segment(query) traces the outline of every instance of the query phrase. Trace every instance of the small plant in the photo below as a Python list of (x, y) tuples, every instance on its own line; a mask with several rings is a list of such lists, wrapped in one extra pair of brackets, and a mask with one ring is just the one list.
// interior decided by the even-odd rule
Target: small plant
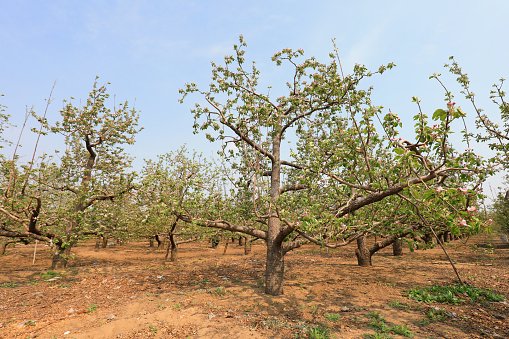
[(434, 307), (429, 310), (426, 314), (426, 320), (428, 323), (433, 322), (438, 322), (446, 320), (449, 317), (443, 308)]
[(158, 307), (157, 305), (158, 309), (162, 310), (166, 308), (166, 306), (164, 306), (160, 303), (158, 303)]
[(34, 321), (30, 320), (29, 320), (25, 322), (24, 325), (25, 326), (36, 326), (36, 323)]
[(220, 296), (224, 296), (226, 292), (226, 289), (222, 286), (218, 286), (220, 287), (215, 288), (213, 292), (214, 293)]
[(153, 335), (154, 337), (157, 333), (157, 327), (152, 325), (149, 325), (149, 328)]
[(392, 332), (396, 334), (402, 335), (409, 338), (412, 338), (414, 335), (408, 328), (406, 325), (400, 325), (402, 326), (397, 325), (393, 325), (390, 329), (390, 332)]
[(180, 309), (181, 307), (181, 303), (179, 303), (175, 305), (172, 307), (175, 309)]
[(316, 326), (318, 327), (310, 327), (308, 331), (309, 337), (309, 338), (314, 339), (325, 339), (329, 338), (330, 333), (330, 329), (326, 327), (320, 326)]
[(372, 312), (367, 315), (367, 317), (372, 319), (371, 323), (368, 325), (372, 328), (376, 330), (375, 334), (367, 338), (393, 338), (389, 336), (388, 337), (387, 333), (392, 333), (402, 335), (411, 338), (415, 335), (404, 325), (389, 325), (385, 322), (385, 318), (382, 316), (380, 311), (376, 312)]
[(206, 278), (200, 281), (198, 281), (198, 284), (202, 286), (204, 286), (208, 283), (208, 279)]
[(325, 316), (324, 317), (328, 320), (332, 322), (335, 322), (339, 320), (339, 314), (335, 313), (327, 313), (323, 315)]
[(87, 309), (88, 312), (90, 313), (94, 312), (97, 308), (98, 306), (94, 304), (91, 304)]

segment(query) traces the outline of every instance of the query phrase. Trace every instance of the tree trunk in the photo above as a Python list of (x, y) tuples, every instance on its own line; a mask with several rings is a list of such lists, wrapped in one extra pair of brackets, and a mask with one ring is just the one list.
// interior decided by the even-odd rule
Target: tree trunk
[(240, 246), (244, 245), (242, 244), (245, 243), (245, 238), (243, 236), (239, 236), (239, 246)]
[(5, 253), (6, 248), (9, 243), (7, 242), (4, 243), (3, 241), (1, 244), (0, 242), (0, 256), (3, 256)]
[(155, 237), (156, 242), (157, 240), (157, 249), (164, 249), (164, 240), (162, 240), (160, 236), (158, 235), (160, 234), (156, 234)]
[(247, 255), (251, 253), (251, 241), (249, 241), (246, 239), (245, 238), (244, 245), (244, 254)]
[(431, 244), (433, 241), (433, 237), (431, 233), (426, 233), (422, 238), (426, 244)]
[(399, 238), (395, 240), (392, 245), (393, 249), (393, 255), (396, 256), (402, 256), (403, 254), (402, 240), (403, 239)]
[(154, 239), (150, 238), (149, 241), (149, 247), (152, 247), (150, 248), (154, 247)]
[(56, 249), (52, 259), (52, 264), (50, 268), (50, 269), (54, 270), (55, 269), (61, 269), (66, 268), (71, 251), (71, 247), (70, 245), (65, 248), (62, 248), (59, 244), (55, 244)]
[(100, 247), (101, 240), (101, 236), (99, 236), (96, 238), (95, 249), (99, 249)]
[(265, 289), (265, 293), (270, 295), (277, 296), (283, 294), (284, 262), (284, 254), (282, 246), (280, 220), (276, 217), (270, 217), (269, 220), (267, 236), (267, 253), (266, 266)]
[(366, 238), (367, 237), (364, 236), (357, 238), (357, 248), (355, 251), (356, 257), (357, 255), (358, 264), (359, 266), (366, 267), (372, 266), (371, 257), (372, 255), (366, 243)]
[(225, 255), (226, 254), (229, 242), (227, 240), (225, 243), (224, 252), (223, 250), (223, 255)]
[(105, 235), (103, 235), (102, 240), (102, 247), (103, 249), (107, 247), (108, 239), (109, 238)]

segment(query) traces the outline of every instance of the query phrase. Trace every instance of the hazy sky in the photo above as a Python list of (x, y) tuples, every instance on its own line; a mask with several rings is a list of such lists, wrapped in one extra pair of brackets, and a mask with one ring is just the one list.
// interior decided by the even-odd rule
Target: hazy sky
[[(411, 96), (419, 96), (427, 113), (444, 106), (443, 91), (438, 83), (427, 78), (436, 71), (447, 74), (443, 66), (452, 54), (469, 75), (480, 104), (488, 114), (496, 116), (498, 112), (488, 98), (491, 85), (501, 77), (509, 78), (509, 44), (507, 38), (509, 31), (509, 0), (460, 1), (289, 1), (221, 1), (91, 0), (81, 1), (49, 0), (45, 1), (0, 0), (0, 95), (0, 104), (7, 105), (14, 124), (21, 124), (27, 105), (42, 115), (46, 101), (55, 80), (54, 99), (48, 111), (49, 121), (58, 120), (63, 98), (86, 99), (97, 74), (100, 84), (110, 82), (109, 92), (116, 95), (117, 102), (127, 100), (141, 111), (140, 123), (145, 129), (138, 135), (136, 144), (127, 150), (137, 158), (135, 165), (140, 168), (144, 159), (173, 150), (184, 144), (210, 155), (219, 145), (210, 145), (203, 134), (192, 135), (193, 120), (189, 109), (199, 97), (190, 97), (183, 105), (178, 103), (178, 90), (187, 82), (194, 82), (203, 87), (211, 81), (211, 61), (221, 62), (224, 56), (232, 53), (232, 47), (242, 33), (248, 45), (246, 59), (255, 60), (262, 73), (262, 83), (281, 89), (288, 80), (269, 58), (284, 47), (304, 48), (306, 57), (314, 56), (326, 63), (335, 37), (344, 68), (350, 70), (355, 63), (365, 64), (372, 69), (390, 62), (396, 63), (396, 68), (367, 83), (375, 85), (373, 102), (397, 113), (404, 118), (414, 116), (417, 107), (411, 103)], [(48, 139), (40, 145), (47, 152), (63, 147)], [(23, 154), (30, 154), (33, 141), (27, 136), (24, 140)], [(452, 76), (445, 76), (445, 80), (452, 91), (458, 89)], [(471, 107), (458, 97), (457, 102), (471, 114)], [(17, 138), (18, 130), (9, 130), (6, 136), (12, 139)], [(414, 130), (410, 120), (409, 131)], [(478, 152), (487, 152), (481, 147)]]

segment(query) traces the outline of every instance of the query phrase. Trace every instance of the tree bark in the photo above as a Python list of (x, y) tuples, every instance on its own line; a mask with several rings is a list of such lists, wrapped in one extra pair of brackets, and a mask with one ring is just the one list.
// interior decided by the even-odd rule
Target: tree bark
[(52, 259), (52, 264), (50, 268), (50, 269), (54, 270), (55, 269), (63, 269), (67, 266), (71, 251), (71, 246), (65, 247), (67, 248), (62, 248), (60, 244), (55, 244), (56, 249)]
[(226, 254), (229, 242), (227, 240), (225, 243), (224, 252), (223, 250), (223, 255), (225, 255)]
[(5, 253), (6, 248), (9, 243), (7, 242), (1, 242), (0, 245), (0, 256), (3, 256)]
[(399, 238), (395, 240), (392, 245), (393, 249), (393, 255), (396, 256), (402, 256), (403, 254), (402, 240), (403, 239)]
[(358, 261), (358, 265), (363, 267), (367, 267), (372, 266), (372, 263), (371, 258), (372, 254), (368, 247), (366, 243), (366, 236), (362, 236), (358, 238), (357, 239), (357, 248), (355, 251), (356, 256)]
[(109, 238), (105, 235), (103, 235), (102, 240), (102, 247), (103, 249), (107, 247), (108, 239)]
[(251, 241), (249, 241), (246, 239), (245, 238), (244, 245), (244, 254), (247, 255), (251, 253)]
[(265, 293), (270, 295), (277, 296), (283, 294), (284, 262), (284, 252), (282, 247), (281, 230), (280, 220), (275, 216), (269, 218), (268, 226), (267, 245), (267, 259), (266, 266), (265, 289)]

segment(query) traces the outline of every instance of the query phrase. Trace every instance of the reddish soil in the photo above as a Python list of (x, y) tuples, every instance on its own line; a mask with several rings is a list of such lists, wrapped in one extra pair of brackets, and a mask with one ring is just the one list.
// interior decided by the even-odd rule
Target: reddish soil
[[(31, 264), (35, 247), (19, 245), (9, 248), (6, 255), (0, 258), (0, 338), (309, 338), (321, 330), (328, 335), (314, 338), (365, 338), (375, 333), (368, 316), (380, 312), (388, 325), (406, 325), (415, 338), (509, 338), (509, 302), (466, 302), (460, 305), (417, 303), (405, 296), (404, 291), (435, 285), (456, 285), (454, 274), (440, 248), (410, 253), (406, 248), (403, 257), (393, 257), (389, 248), (373, 256), (373, 268), (357, 267), (352, 246), (335, 250), (306, 246), (287, 254), (284, 296), (272, 297), (264, 294), (263, 287), (265, 248), (262, 243), (253, 245), (253, 252), (246, 256), (240, 246), (231, 243), (223, 256), (224, 244), (213, 250), (206, 244), (193, 243), (182, 245), (178, 263), (164, 262), (164, 251), (151, 249), (144, 243), (136, 243), (96, 250), (91, 242), (74, 248), (75, 257), (66, 270), (48, 272), (51, 254), (48, 247), (39, 246), (35, 264)], [(455, 261), (462, 277), (467, 283), (483, 289), (489, 288), (509, 298), (509, 247), (501, 243), (497, 235), (471, 238), (466, 245), (458, 241), (447, 244), (447, 249)], [(430, 320), (426, 315), (433, 307), (441, 307), (448, 316), (437, 321)], [(493, 251), (486, 245), (490, 243), (494, 245)]]

